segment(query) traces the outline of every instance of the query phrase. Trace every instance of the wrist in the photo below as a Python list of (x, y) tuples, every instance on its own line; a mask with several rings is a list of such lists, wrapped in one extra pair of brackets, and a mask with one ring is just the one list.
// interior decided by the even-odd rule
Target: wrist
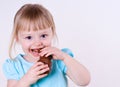
[(63, 62), (66, 58), (66, 56), (67, 54), (63, 52), (61, 54), (61, 59)]
[(62, 61), (64, 62), (68, 61), (66, 60), (69, 59), (69, 55), (65, 53), (64, 52)]
[(27, 79), (24, 75), (21, 79), (20, 81), (19, 79), (19, 83), (23, 86), (26, 87), (30, 87), (31, 84), (28, 82), (28, 77)]

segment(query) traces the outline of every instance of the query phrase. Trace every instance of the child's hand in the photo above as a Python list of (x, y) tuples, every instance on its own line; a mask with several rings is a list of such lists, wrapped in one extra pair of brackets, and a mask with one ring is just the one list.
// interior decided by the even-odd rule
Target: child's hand
[(30, 85), (34, 83), (39, 79), (44, 77), (48, 74), (42, 74), (44, 73), (49, 70), (49, 69), (48, 65), (46, 65), (41, 62), (38, 62), (34, 64), (28, 71), (23, 78), (26, 78), (26, 83)]
[(40, 56), (44, 56), (44, 54), (46, 58), (47, 57), (51, 55), (53, 56), (53, 59), (65, 60), (64, 59), (66, 55), (67, 54), (63, 52), (59, 49), (54, 47), (46, 47), (40, 50), (41, 52), (40, 51)]

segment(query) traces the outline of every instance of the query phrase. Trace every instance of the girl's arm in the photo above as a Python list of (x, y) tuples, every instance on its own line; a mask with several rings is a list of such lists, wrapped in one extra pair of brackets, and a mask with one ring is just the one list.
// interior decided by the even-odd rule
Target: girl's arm
[(70, 58), (72, 57), (68, 55), (69, 53), (68, 54), (64, 52), (57, 48), (53, 47), (44, 47), (46, 48), (42, 49), (40, 54), (41, 56), (45, 55), (46, 57), (50, 55), (54, 56), (53, 57), (53, 59), (62, 60), (65, 64), (67, 67), (67, 74), (76, 84), (86, 86), (84, 85), (88, 85), (90, 81), (90, 75), (87, 69), (81, 64), (73, 58)]
[(18, 80), (20, 81), (14, 80), (8, 80), (7, 83), (7, 87), (25, 87), (29, 87), (29, 85), (27, 86), (27, 83), (25, 86), (25, 82), (27, 81), (22, 82), (24, 81)]
[(70, 57), (69, 55), (65, 54), (63, 56), (63, 62), (66, 64), (67, 68), (67, 75), (78, 85), (80, 85), (85, 86), (89, 84), (90, 80), (90, 75), (87, 69), (81, 64), (76, 60), (75, 59)]

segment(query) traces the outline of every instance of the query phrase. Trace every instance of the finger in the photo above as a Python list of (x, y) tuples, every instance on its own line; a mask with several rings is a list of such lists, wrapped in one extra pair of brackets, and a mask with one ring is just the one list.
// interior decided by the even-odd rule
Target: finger
[(43, 74), (48, 71), (49, 71), (49, 67), (45, 68), (41, 70), (39, 70), (37, 74), (39, 75)]
[(43, 56), (45, 55), (49, 52), (47, 51), (43, 51), (38, 55)]
[(41, 52), (40, 56), (43, 56), (47, 57), (54, 54), (54, 51), (50, 51), (52, 50), (48, 51), (45, 51)]
[(45, 46), (47, 47), (45, 47), (39, 51), (49, 50), (48, 49), (49, 47)]
[(51, 52), (48, 53), (44, 56), (46, 57), (50, 56), (50, 59), (53, 55), (53, 53)]
[(46, 63), (45, 65), (41, 65), (37, 67), (36, 67), (35, 71), (39, 71), (45, 68), (48, 68), (48, 65)]
[(50, 50), (50, 47), (46, 47), (42, 49), (41, 50), (41, 54), (40, 52), (41, 56), (43, 56), (49, 52), (50, 52), (51, 48)]
[(48, 75), (46, 74), (41, 74), (43, 75), (39, 75), (38, 78), (39, 79), (44, 77)]
[(43, 65), (45, 64), (41, 62), (37, 62), (31, 67), (34, 68), (35, 68), (39, 66)]

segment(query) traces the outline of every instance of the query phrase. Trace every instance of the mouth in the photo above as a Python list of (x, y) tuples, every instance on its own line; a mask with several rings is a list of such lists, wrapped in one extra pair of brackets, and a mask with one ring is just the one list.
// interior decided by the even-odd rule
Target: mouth
[(39, 57), (40, 49), (30, 49), (30, 52), (33, 56), (38, 57)]
[(31, 49), (32, 52), (35, 52), (40, 53), (40, 49)]

